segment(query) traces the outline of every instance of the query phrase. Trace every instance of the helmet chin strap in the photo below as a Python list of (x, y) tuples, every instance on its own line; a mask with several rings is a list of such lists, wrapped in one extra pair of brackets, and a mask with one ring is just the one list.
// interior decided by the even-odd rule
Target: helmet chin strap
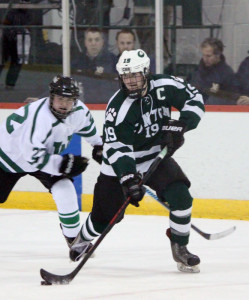
[(142, 97), (143, 97), (147, 94), (148, 90), (148, 82), (146, 78), (146, 80), (142, 90)]
[(121, 83), (121, 87), (125, 90), (127, 95), (131, 98), (134, 99), (138, 99), (143, 97), (147, 94), (148, 86), (148, 81), (147, 76), (144, 76), (144, 83), (142, 87), (142, 88), (134, 90), (129, 90), (124, 83), (121, 77), (119, 77), (120, 83)]

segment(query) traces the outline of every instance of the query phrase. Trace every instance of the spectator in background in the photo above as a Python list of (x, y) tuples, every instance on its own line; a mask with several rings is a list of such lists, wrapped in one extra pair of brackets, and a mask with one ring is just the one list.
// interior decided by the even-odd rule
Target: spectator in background
[[(122, 29), (122, 30), (117, 32), (116, 37), (116, 46), (119, 52), (119, 53), (116, 58), (116, 62), (118, 62), (119, 59), (124, 50), (130, 51), (135, 49), (136, 36), (134, 32), (132, 30), (128, 29)], [(154, 56), (149, 56), (150, 60), (151, 68), (151, 72), (154, 73), (155, 71), (155, 61)]]
[(85, 49), (83, 53), (78, 56), (77, 60), (73, 60), (72, 67), (78, 71), (76, 72), (82, 72), (85, 74), (97, 76), (101, 76), (105, 73), (115, 73), (115, 63), (116, 59), (114, 54), (108, 51), (104, 45), (105, 44), (104, 39), (103, 33), (100, 29), (96, 28), (88, 28), (85, 33), (84, 42)]
[[(22, 63), (18, 54), (18, 36), (20, 33), (21, 37), (25, 37), (26, 29), (22, 27), (18, 28), (19, 27), (7, 27), (3, 29), (2, 42), (2, 63), (0, 69), (0, 74), (6, 62), (10, 59), (10, 65), (7, 73), (5, 82), (6, 86), (6, 89), (13, 89), (16, 84), (22, 65)], [(3, 19), (3, 25), (9, 26), (26, 25), (30, 24), (31, 20), (30, 14), (28, 10), (22, 9), (11, 9), (6, 14)]]
[[(76, 80), (78, 81), (80, 89), (80, 99), (86, 103), (106, 103), (117, 87), (118, 82), (114, 79), (117, 77), (115, 67), (116, 59), (115, 55), (107, 50), (105, 46), (105, 42), (103, 33), (100, 29), (96, 28), (88, 28), (85, 33), (84, 42), (85, 49), (83, 53), (78, 55), (77, 59), (72, 61), (72, 71)], [(80, 87), (84, 87), (84, 90)]]
[[(99, 24), (106, 26), (110, 26), (110, 12), (113, 5), (113, 0), (101, 0), (101, 5), (99, 0), (93, 0), (89, 1), (85, 0), (77, 0), (75, 2), (76, 12), (77, 10), (76, 17), (75, 21), (77, 25), (97, 26)], [(84, 38), (85, 28), (78, 28), (76, 32), (71, 35), (71, 51), (72, 57), (77, 56), (82, 52), (80, 48), (84, 42)], [(108, 30), (103, 30), (106, 38), (108, 34)]]
[(241, 96), (238, 99), (237, 104), (240, 105), (249, 105), (249, 56), (245, 58), (241, 63), (236, 74), (236, 82), (238, 86), (238, 92), (239, 92)]
[(235, 82), (235, 76), (234, 72), (230, 66), (226, 63), (225, 58), (223, 54), (224, 47), (223, 42), (215, 38), (207, 38), (201, 43), (200, 47), (202, 54), (202, 58), (200, 62), (196, 71), (191, 75), (187, 79), (190, 83), (196, 87), (202, 93), (204, 100), (205, 104), (232, 105), (237, 104), (237, 100), (238, 96), (235, 92), (236, 91)]
[(119, 53), (117, 56), (117, 63), (119, 58), (120, 57), (124, 50), (129, 50), (127, 51), (134, 50), (135, 48), (135, 44), (136, 38), (135, 34), (132, 30), (128, 29), (122, 29), (122, 30), (117, 32), (116, 37), (116, 46), (119, 52)]

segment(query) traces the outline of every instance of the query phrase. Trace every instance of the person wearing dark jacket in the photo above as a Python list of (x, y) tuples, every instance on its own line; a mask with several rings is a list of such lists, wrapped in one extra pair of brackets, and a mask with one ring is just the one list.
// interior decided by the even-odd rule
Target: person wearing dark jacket
[(249, 105), (249, 56), (245, 58), (241, 63), (236, 74), (236, 82), (238, 86), (238, 91), (241, 95), (238, 100), (237, 103), (239, 105)]
[(192, 85), (199, 89), (203, 96), (205, 104), (209, 104), (228, 105), (233, 105), (237, 104), (238, 93), (236, 94), (235, 80), (235, 76), (234, 72), (230, 66), (226, 62), (225, 57), (223, 54), (224, 45), (221, 41), (215, 38), (206, 38), (201, 44), (202, 59), (201, 60), (196, 71), (191, 75), (187, 79)]
[[(131, 30), (126, 28), (117, 32), (116, 37), (116, 48), (117, 48), (119, 53), (118, 54), (116, 57), (116, 63), (118, 63), (118, 61), (123, 52), (123, 51), (128, 50), (126, 51), (134, 50), (136, 49), (135, 45), (136, 41), (136, 36), (134, 32), (134, 31)], [(155, 56), (153, 55), (149, 55), (150, 61), (150, 71), (153, 73), (155, 73)]]
[(75, 69), (79, 72), (88, 73), (92, 75), (100, 76), (105, 73), (112, 73), (116, 72), (115, 67), (115, 61), (116, 63), (115, 55), (106, 49), (104, 43), (104, 38), (103, 33), (100, 29), (96, 28), (90, 28), (86, 30), (84, 42), (85, 50), (82, 54), (78, 56), (77, 60), (73, 60), (72, 65), (73, 69)]
[(3, 24), (7, 27), (3, 29), (2, 42), (2, 60), (0, 68), (0, 74), (6, 62), (10, 59), (10, 64), (9, 68), (7, 72), (5, 83), (6, 85), (6, 89), (13, 89), (16, 84), (22, 65), (22, 64), (18, 55), (18, 34), (25, 35), (25, 29), (22, 27), (8, 27), (13, 26), (21, 25), (21, 26), (30, 24), (31, 20), (31, 15), (27, 10), (23, 9), (10, 9), (4, 17)]
[[(72, 71), (77, 81), (84, 86), (84, 90), (81, 91), (80, 99), (87, 103), (106, 103), (112, 94), (116, 89), (118, 83), (115, 79), (116, 75), (115, 64), (116, 60), (115, 55), (107, 50), (107, 47), (105, 47), (104, 38), (103, 32), (98, 28), (88, 28), (85, 33), (84, 42), (85, 48), (82, 54), (78, 55), (76, 59), (72, 58)], [(99, 92), (101, 89), (101, 95)]]

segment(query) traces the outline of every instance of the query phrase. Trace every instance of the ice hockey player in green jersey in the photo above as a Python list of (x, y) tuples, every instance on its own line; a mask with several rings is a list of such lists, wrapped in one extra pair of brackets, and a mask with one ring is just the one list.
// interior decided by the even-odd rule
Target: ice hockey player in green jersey
[[(173, 257), (177, 264), (178, 269), (183, 272), (195, 273), (199, 272), (200, 258), (188, 251), (187, 246), (189, 239), (191, 223), (192, 197), (189, 192), (190, 182), (180, 167), (172, 157), (175, 151), (183, 145), (185, 132), (196, 128), (204, 113), (204, 106), (201, 94), (192, 86), (180, 78), (164, 75), (151, 75), (149, 71), (150, 67), (150, 61), (144, 50), (138, 50), (124, 51), (119, 60), (116, 67), (119, 74), (120, 88), (109, 101), (106, 109), (103, 139), (104, 143), (103, 158), (100, 175), (95, 186), (93, 208), (81, 230), (74, 242), (70, 251), (71, 260), (77, 260), (83, 254), (92, 240), (101, 234), (127, 197), (131, 197), (130, 204), (138, 206), (144, 195), (145, 191), (144, 187), (139, 185), (140, 179), (147, 171), (152, 163), (163, 147), (167, 145), (169, 153), (146, 183), (151, 189), (155, 190), (160, 199), (167, 202), (170, 207), (170, 213), (169, 228), (166, 233), (170, 240)], [(174, 106), (180, 113), (179, 120), (171, 120), (171, 110)]]
[(74, 133), (86, 138), (86, 141), (93, 146), (92, 157), (101, 164), (103, 145), (102, 140), (96, 130), (95, 124), (90, 112), (86, 106), (78, 99), (79, 91), (77, 84), (72, 78), (58, 75), (50, 84), (50, 96), (36, 101), (18, 109), (8, 117), (0, 126), (0, 203), (4, 203), (7, 199), (16, 182), (22, 177), (28, 174), (36, 178), (50, 191), (57, 206), (62, 231), (69, 246), (77, 235), (80, 229), (80, 218), (76, 192), (72, 181), (72, 177), (77, 176), (85, 170), (88, 164), (88, 159), (84, 157), (67, 154), (63, 156), (59, 154), (67, 147)]

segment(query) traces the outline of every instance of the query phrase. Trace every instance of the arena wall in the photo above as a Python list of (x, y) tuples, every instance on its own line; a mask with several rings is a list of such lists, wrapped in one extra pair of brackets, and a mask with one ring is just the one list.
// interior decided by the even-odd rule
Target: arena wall
[[(195, 199), (194, 203), (195, 217), (226, 218), (249, 219), (249, 186), (248, 182), (249, 174), (249, 157), (248, 153), (249, 145), (248, 133), (249, 123), (249, 112), (206, 112), (206, 113), (198, 128), (185, 134), (185, 145), (175, 153), (174, 157), (181, 166), (192, 182), (191, 189), (191, 193)], [(28, 208), (29, 209), (56, 209), (51, 196), (41, 184), (35, 179), (27, 176), (18, 182), (7, 202), (0, 207)], [(82, 207), (83, 211), (87, 211), (91, 209), (93, 191), (96, 180), (99, 173), (100, 167), (96, 162), (91, 159), (89, 168), (83, 173), (83, 184)], [(153, 200), (148, 195), (140, 209), (129, 208), (130, 213), (143, 214), (166, 214), (165, 209), (161, 207)], [(104, 118), (104, 110), (91, 110), (96, 123), (97, 128), (101, 134)], [(83, 139), (82, 144), (82, 155), (91, 158), (91, 147)], [(14, 110), (8, 109), (0, 109), (0, 122)], [(178, 112), (173, 112), (172, 118), (178, 118)]]

